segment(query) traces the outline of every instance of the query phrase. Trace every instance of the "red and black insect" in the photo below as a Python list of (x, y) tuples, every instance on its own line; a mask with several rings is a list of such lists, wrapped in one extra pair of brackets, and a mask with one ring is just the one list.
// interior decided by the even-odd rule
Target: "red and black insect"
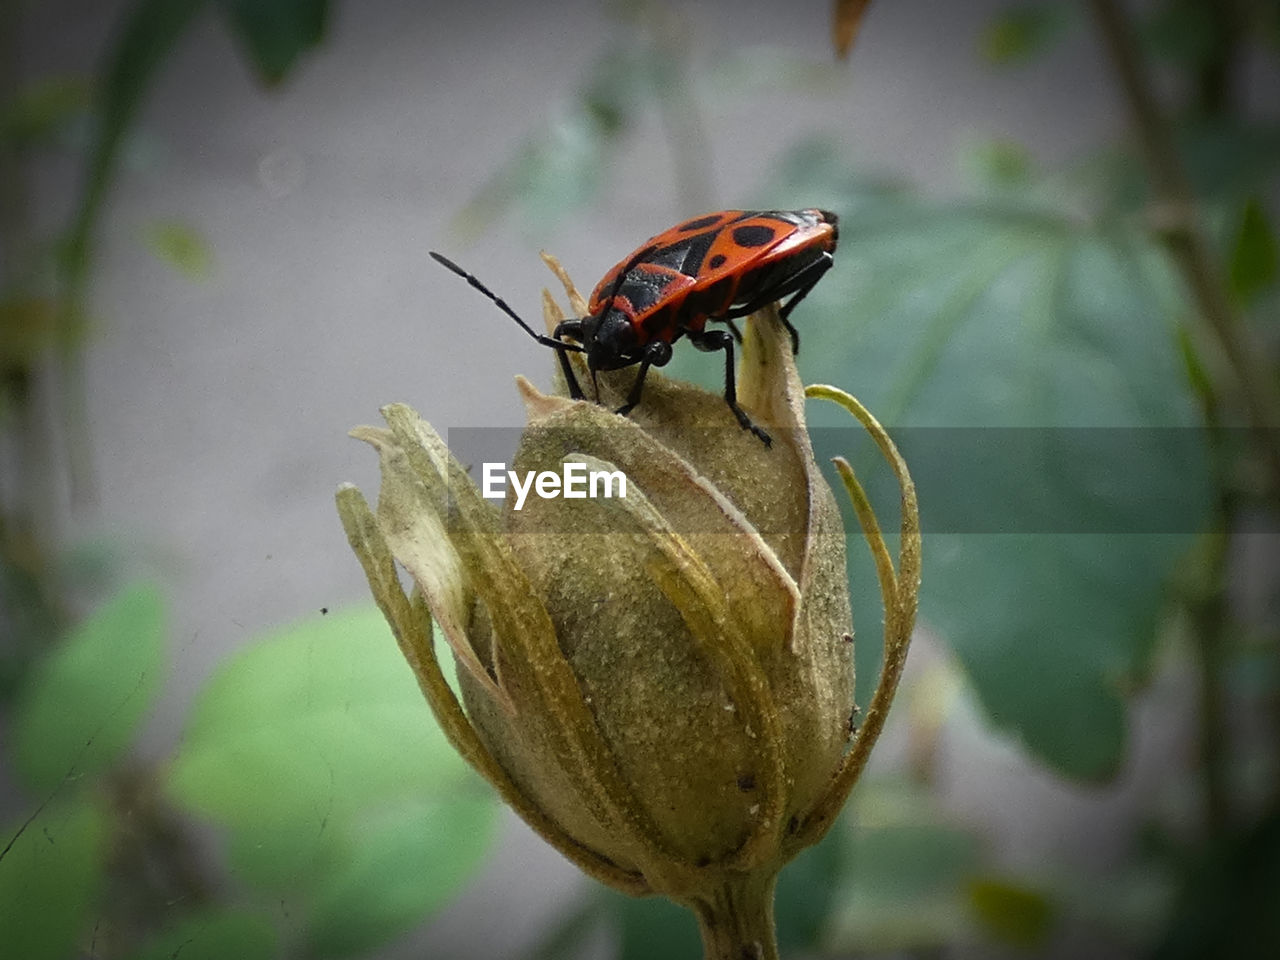
[[(732, 322), (790, 295), (780, 314), (798, 352), (799, 336), (788, 317), (833, 263), (838, 236), (836, 214), (809, 208), (801, 211), (722, 211), (686, 221), (654, 237), (609, 271), (590, 296), (588, 316), (564, 321), (548, 336), (539, 334), (474, 276), (437, 252), (430, 256), (477, 288), (540, 343), (557, 351), (572, 398), (585, 399), (566, 354), (573, 352), (585, 353), (590, 374), (640, 364), (638, 375), (619, 414), (627, 414), (639, 403), (647, 369), (668, 363), (673, 343), (684, 335), (701, 351), (725, 351), (725, 399), (740, 424), (769, 446), (771, 439), (737, 404), (732, 343), (741, 338)], [(707, 321), (725, 322), (730, 330), (706, 330)]]

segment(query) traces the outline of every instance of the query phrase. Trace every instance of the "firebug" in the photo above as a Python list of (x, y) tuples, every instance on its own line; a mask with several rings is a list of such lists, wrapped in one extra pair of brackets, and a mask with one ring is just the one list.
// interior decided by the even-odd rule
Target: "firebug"
[[(539, 334), (472, 274), (435, 251), (431, 256), (489, 298), (538, 342), (557, 351), (571, 398), (585, 399), (566, 354), (584, 353), (594, 382), (596, 371), (641, 365), (625, 404), (615, 412), (626, 415), (639, 403), (647, 369), (664, 365), (671, 359), (673, 343), (685, 336), (699, 351), (725, 351), (725, 400), (740, 424), (769, 446), (771, 439), (737, 404), (733, 343), (741, 338), (732, 322), (787, 296), (779, 314), (792, 338), (793, 351), (798, 351), (799, 335), (789, 319), (793, 310), (832, 265), (838, 238), (837, 215), (819, 209), (795, 211), (722, 211), (687, 220), (652, 238), (609, 271), (591, 293), (587, 316), (561, 322), (550, 336)], [(726, 322), (729, 330), (707, 329), (708, 321)]]

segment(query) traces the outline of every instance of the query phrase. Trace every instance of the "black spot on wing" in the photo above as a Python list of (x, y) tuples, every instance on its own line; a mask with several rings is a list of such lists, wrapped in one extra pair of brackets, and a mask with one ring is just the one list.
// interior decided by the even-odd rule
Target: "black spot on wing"
[(710, 231), (697, 234), (660, 249), (645, 258), (646, 263), (669, 268), (692, 278), (696, 277), (701, 269), (703, 261), (710, 247), (718, 235), (718, 231)]
[(717, 269), (725, 263), (727, 259), (723, 254), (717, 254), (708, 261), (708, 266), (712, 269)]
[(686, 233), (705, 229), (719, 223), (723, 215), (718, 213), (709, 215), (686, 222), (675, 228), (677, 232)]
[(640, 268), (636, 268), (628, 272), (618, 290), (616, 295), (627, 300), (635, 315), (643, 314), (657, 304), (671, 281), (671, 277), (658, 273), (651, 273)]
[(760, 247), (772, 241), (776, 234), (776, 230), (774, 228), (758, 224), (750, 224), (734, 228), (732, 232), (732, 238), (737, 245), (748, 248)]

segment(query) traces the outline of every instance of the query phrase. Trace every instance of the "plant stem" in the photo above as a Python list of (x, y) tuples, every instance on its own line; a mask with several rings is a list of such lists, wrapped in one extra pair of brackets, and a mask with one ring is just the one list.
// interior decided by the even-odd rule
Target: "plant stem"
[[(49, 636), (61, 613), (59, 592), (49, 571), (48, 559), (55, 549), (58, 529), (57, 484), (50, 481), (58, 466), (50, 435), (51, 363), (39, 349), (10, 358), (0, 375), (0, 407), (8, 407), (12, 413), (0, 436), (0, 468), (12, 469), (12, 487), (0, 495), (0, 559), (11, 576), (20, 576), (31, 589), (29, 600), (0, 595), (0, 622), (34, 624), (36, 629), (18, 629), (4, 668), (8, 679), (16, 679)], [(35, 303), (32, 276), (36, 276), (30, 188), (26, 158), (20, 145), (12, 137), (0, 137), (0, 301)], [(0, 4), (0, 103), (17, 103), (24, 79), (21, 53), (24, 28), (22, 4)], [(15, 322), (32, 324), (40, 322), (33, 318)], [(26, 601), (29, 609), (17, 609)]]
[(739, 874), (726, 877), (724, 883), (706, 899), (700, 899), (688, 904), (697, 917), (704, 947), (704, 960), (779, 960), (773, 911), (776, 875)]
[(1198, 205), (1169, 128), (1153, 90), (1130, 22), (1115, 0), (1089, 0), (1120, 82), (1154, 189), (1157, 207), (1169, 220), (1161, 229), (1169, 250), (1207, 330), (1214, 336), (1231, 368), (1248, 413), (1253, 434), (1270, 473), (1272, 498), (1280, 497), (1280, 445), (1274, 442), (1274, 429), (1280, 426), (1280, 396), (1266, 371), (1256, 359), (1264, 355), (1253, 344), (1238, 319), (1202, 225)]

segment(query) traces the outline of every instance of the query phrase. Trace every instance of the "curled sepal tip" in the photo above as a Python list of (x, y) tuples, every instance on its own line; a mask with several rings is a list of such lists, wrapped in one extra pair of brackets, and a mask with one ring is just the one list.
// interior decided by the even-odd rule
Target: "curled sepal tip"
[(807, 397), (832, 401), (847, 410), (863, 425), (892, 469), (899, 483), (901, 516), (899, 557), (896, 571), (879, 523), (862, 486), (846, 459), (835, 458), (834, 463), (851, 501), (876, 566), (885, 611), (883, 664), (875, 692), (852, 745), (831, 782), (827, 792), (791, 838), (797, 846), (808, 846), (828, 830), (860, 775), (886, 719), (904, 667), (916, 615), (921, 574), (922, 543), (916, 490), (904, 459), (882, 425), (854, 396), (829, 385), (810, 385), (805, 391)]

